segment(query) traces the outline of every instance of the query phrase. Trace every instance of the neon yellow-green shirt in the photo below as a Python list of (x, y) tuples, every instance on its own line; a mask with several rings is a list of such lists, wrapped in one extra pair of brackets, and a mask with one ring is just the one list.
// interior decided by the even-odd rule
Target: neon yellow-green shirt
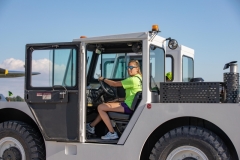
[(143, 80), (142, 79), (141, 75), (137, 74), (138, 75), (133, 76), (121, 81), (122, 85), (125, 90), (125, 93), (126, 97), (124, 102), (127, 104), (130, 109), (131, 109), (131, 106), (136, 93), (139, 91), (142, 91), (142, 82), (141, 83), (140, 79)]

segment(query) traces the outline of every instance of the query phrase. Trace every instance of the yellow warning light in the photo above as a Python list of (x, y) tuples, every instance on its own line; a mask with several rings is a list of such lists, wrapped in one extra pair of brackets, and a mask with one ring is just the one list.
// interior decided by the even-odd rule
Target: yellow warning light
[(80, 38), (88, 38), (85, 36), (80, 36)]
[(158, 25), (152, 25), (152, 31), (159, 31), (159, 29)]

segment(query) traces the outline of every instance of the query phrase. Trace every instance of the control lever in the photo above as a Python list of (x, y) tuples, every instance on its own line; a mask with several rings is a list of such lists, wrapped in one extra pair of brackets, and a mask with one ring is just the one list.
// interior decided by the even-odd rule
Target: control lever
[(62, 99), (64, 99), (64, 97), (66, 93), (67, 92), (60, 92), (59, 94), (59, 98)]
[(158, 96), (160, 93), (160, 91), (152, 75), (151, 74), (151, 79), (152, 79), (155, 86), (155, 89), (157, 90)]

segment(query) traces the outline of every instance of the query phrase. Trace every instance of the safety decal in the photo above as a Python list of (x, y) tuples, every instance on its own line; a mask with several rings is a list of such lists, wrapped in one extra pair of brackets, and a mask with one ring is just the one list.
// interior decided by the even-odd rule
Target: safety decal
[(43, 100), (47, 100), (51, 99), (51, 93), (43, 93), (42, 98)]
[(36, 93), (36, 96), (42, 96), (44, 94), (42, 93)]

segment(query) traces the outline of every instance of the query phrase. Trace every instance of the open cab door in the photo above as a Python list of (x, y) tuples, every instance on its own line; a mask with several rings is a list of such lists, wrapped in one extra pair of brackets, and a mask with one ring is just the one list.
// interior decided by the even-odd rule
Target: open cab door
[[(80, 42), (70, 42), (66, 43), (30, 44), (26, 45), (26, 63), (25, 70), (26, 68), (25, 90), (25, 100), (33, 114), (46, 141), (47, 140), (70, 142), (79, 141), (79, 110), (78, 106), (79, 94), (78, 78), (79, 68), (79, 52)], [(42, 73), (35, 76), (31, 75), (32, 70)]]

